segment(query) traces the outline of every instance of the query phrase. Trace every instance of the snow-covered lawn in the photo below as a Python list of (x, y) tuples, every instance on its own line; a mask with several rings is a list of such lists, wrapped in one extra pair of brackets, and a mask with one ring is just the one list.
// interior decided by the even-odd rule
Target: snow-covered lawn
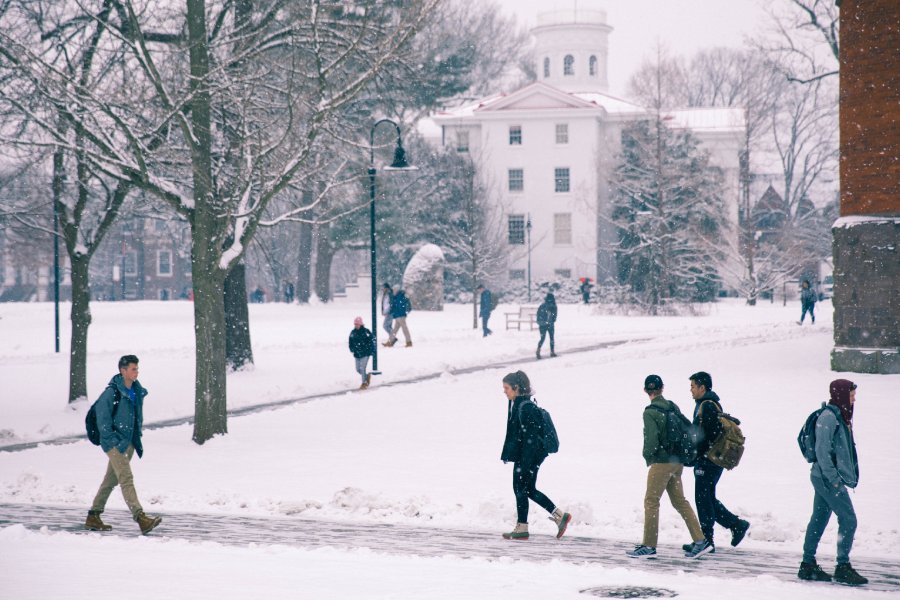
[[(362, 393), (346, 343), (354, 315), (368, 315), (368, 305), (250, 305), (256, 368), (228, 376), (230, 408), (347, 388), (347, 394), (229, 420), (229, 435), (196, 446), (189, 425), (145, 432), (145, 459), (133, 462), (138, 493), (148, 511), (219, 512), (375, 522), (395, 522), (500, 532), (515, 522), (510, 467), (499, 461), (507, 410), (500, 380), (507, 371), (522, 368), (531, 377), (538, 401), (554, 415), (562, 446), (542, 467), (538, 487), (575, 515), (572, 534), (639, 542), (646, 468), (641, 457), (641, 411), (647, 400), (641, 389), (644, 376), (657, 372), (666, 383), (665, 395), (690, 411), (689, 374), (709, 370), (727, 411), (740, 418), (749, 442), (742, 465), (722, 477), (718, 497), (753, 525), (742, 547), (784, 551), (787, 561), (797, 561), (812, 502), (808, 471), (794, 440), (807, 414), (827, 398), (827, 382), (842, 375), (828, 370), (832, 336), (830, 303), (819, 303), (817, 325), (798, 327), (799, 306), (764, 303), (754, 308), (723, 301), (702, 316), (649, 318), (600, 315), (583, 305), (561, 305), (557, 333), (558, 358), (533, 362), (537, 332), (503, 331), (503, 305), (492, 320), (494, 335), (484, 339), (472, 326), (471, 306), (448, 306), (443, 313), (412, 312), (409, 321), (414, 347), (380, 348), (381, 376)], [(0, 588), (27, 585), (26, 576), (52, 567), (53, 578), (87, 584), (108, 578), (108, 566), (123, 560), (122, 586), (130, 573), (157, 580), (145, 589), (175, 597), (271, 597), (575, 598), (579, 589), (625, 581), (677, 589), (682, 597), (697, 597), (708, 581), (696, 576), (665, 577), (593, 566), (387, 556), (375, 553), (260, 547), (237, 548), (164, 539), (165, 521), (154, 538), (129, 540), (27, 532), (15, 526), (0, 531)], [(186, 302), (95, 303), (89, 343), (89, 396), (92, 401), (114, 373), (118, 355), (135, 352), (141, 359), (141, 382), (151, 391), (144, 404), (148, 423), (193, 413), (192, 305)], [(0, 445), (82, 432), (87, 402), (67, 408), (67, 354), (53, 355), (52, 305), (0, 303)], [(900, 449), (896, 441), (898, 376), (843, 374), (859, 384), (854, 423), (862, 480), (852, 497), (859, 517), (854, 555), (896, 555), (900, 547), (900, 514), (895, 510)], [(106, 464), (100, 450), (85, 442), (0, 454), (0, 502), (89, 506)], [(734, 597), (836, 597), (841, 590), (756, 578), (746, 593)], [(678, 515), (664, 502), (659, 536), (662, 545), (688, 541)], [(820, 546), (820, 563), (833, 563), (836, 528), (832, 523)], [(609, 349), (567, 354), (567, 349), (620, 339), (640, 340)], [(539, 507), (531, 505), (532, 532), (548, 534), (552, 527)], [(510, 365), (458, 376), (448, 370), (504, 361)], [(443, 371), (439, 378), (412, 384), (384, 386), (389, 382)], [(47, 580), (39, 597), (61, 596)], [(693, 499), (693, 476), (684, 477), (688, 497)], [(125, 507), (115, 491), (109, 508)]]

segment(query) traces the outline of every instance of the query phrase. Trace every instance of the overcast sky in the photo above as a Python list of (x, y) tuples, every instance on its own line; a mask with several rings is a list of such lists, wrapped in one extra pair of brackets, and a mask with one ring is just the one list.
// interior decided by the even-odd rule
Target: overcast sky
[(579, 8), (601, 8), (606, 11), (608, 23), (614, 29), (609, 38), (609, 71), (610, 93), (623, 96), (628, 79), (647, 55), (654, 53), (658, 39), (673, 53), (689, 57), (700, 48), (719, 46), (739, 47), (746, 37), (767, 23), (765, 6), (777, 0), (496, 0), (507, 12), (516, 16), (519, 21), (531, 27), (535, 24), (537, 14), (548, 10), (571, 9), (576, 2)]

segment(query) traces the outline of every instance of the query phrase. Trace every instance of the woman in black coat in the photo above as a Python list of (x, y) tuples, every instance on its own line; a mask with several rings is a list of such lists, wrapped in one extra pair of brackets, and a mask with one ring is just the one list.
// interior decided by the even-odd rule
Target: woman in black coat
[(503, 534), (504, 539), (525, 540), (529, 539), (528, 524), (529, 498), (551, 513), (551, 518), (558, 527), (557, 538), (562, 537), (572, 517), (569, 513), (561, 511), (546, 495), (536, 489), (536, 482), (538, 471), (547, 454), (543, 447), (542, 439), (543, 417), (531, 397), (530, 381), (524, 372), (519, 371), (506, 375), (503, 379), (503, 391), (508, 400), (508, 414), (506, 435), (500, 460), (514, 463), (513, 480), (513, 488), (516, 499), (517, 515), (517, 523), (513, 531)]

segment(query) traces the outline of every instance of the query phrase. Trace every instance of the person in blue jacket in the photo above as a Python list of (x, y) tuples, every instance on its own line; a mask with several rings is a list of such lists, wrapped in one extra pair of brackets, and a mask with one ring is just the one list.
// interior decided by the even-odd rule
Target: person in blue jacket
[(135, 451), (140, 458), (143, 453), (142, 441), (143, 401), (148, 392), (137, 380), (139, 372), (137, 356), (125, 354), (118, 361), (119, 374), (114, 376), (96, 403), (97, 426), (100, 432), (100, 446), (108, 458), (106, 473), (91, 506), (85, 524), (85, 529), (96, 531), (110, 531), (112, 527), (103, 523), (101, 515), (114, 488), (119, 485), (126, 503), (142, 533), (147, 534), (161, 523), (161, 517), (147, 515), (139, 502), (134, 484), (130, 461)]
[(814, 491), (813, 512), (806, 531), (803, 549), (803, 556), (798, 575), (799, 579), (811, 581), (832, 581), (832, 576), (822, 570), (816, 561), (816, 550), (832, 513), (837, 514), (838, 528), (836, 567), (833, 578), (837, 582), (852, 585), (864, 585), (869, 581), (853, 569), (849, 559), (857, 525), (857, 519), (848, 490), (856, 487), (859, 479), (858, 461), (853, 433), (853, 416), (857, 384), (845, 379), (837, 379), (830, 383), (830, 401), (817, 419), (815, 429), (815, 450), (816, 460), (811, 467), (810, 478)]
[(412, 310), (411, 302), (406, 295), (404, 290), (400, 289), (393, 297), (391, 301), (391, 312), (394, 322), (390, 337), (383, 345), (391, 348), (397, 341), (396, 333), (402, 329), (406, 343), (405, 347), (412, 347), (412, 343), (410, 333), (406, 323), (407, 314)]
[(488, 324), (493, 308), (493, 300), (491, 292), (482, 285), (478, 285), (476, 291), (479, 295), (479, 315), (482, 320), (483, 337), (486, 337), (492, 334), (492, 330), (490, 330)]

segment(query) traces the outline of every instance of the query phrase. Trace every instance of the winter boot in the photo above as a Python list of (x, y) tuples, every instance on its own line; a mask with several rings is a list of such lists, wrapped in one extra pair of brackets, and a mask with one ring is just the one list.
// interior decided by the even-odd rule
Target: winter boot
[(161, 517), (148, 515), (143, 512), (141, 512), (133, 518), (138, 524), (142, 534), (146, 535), (161, 523)]
[(557, 357), (557, 355), (554, 350), (551, 350), (550, 356), (553, 357)]
[(738, 546), (744, 538), (750, 526), (749, 522), (745, 520), (739, 519), (738, 525), (731, 529), (732, 533), (731, 545), (734, 547)]
[(853, 568), (850, 563), (844, 563), (842, 564), (838, 564), (835, 570), (834, 577), (834, 582), (850, 585), (863, 585), (868, 583), (868, 579), (862, 576), (857, 572)]
[(555, 522), (558, 527), (557, 539), (561, 538), (564, 534), (572, 518), (571, 514), (560, 510), (559, 508), (555, 508), (551, 515), (550, 519)]
[(541, 359), (541, 355), (540, 350), (539, 348), (536, 352), (536, 359), (540, 360)]
[(504, 539), (511, 540), (525, 540), (529, 539), (528, 524), (526, 523), (517, 523), (513, 531), (507, 533), (503, 533), (502, 536)]
[(832, 580), (832, 576), (822, 570), (815, 560), (811, 562), (801, 562), (799, 571), (798, 572), (798, 578), (807, 581), (818, 581), (829, 582)]
[(412, 347), (413, 345), (412, 341), (407, 341), (405, 345), (405, 347)]
[(360, 390), (364, 390), (368, 388), (368, 381), (364, 381), (360, 386), (359, 388)]
[(101, 518), (100, 515), (102, 511), (89, 510), (84, 526), (85, 530), (96, 531), (110, 531), (112, 527), (104, 523)]
[(383, 343), (383, 346), (387, 347), (391, 347), (395, 344), (397, 340), (396, 339), (392, 340), (389, 339), (389, 340)]

